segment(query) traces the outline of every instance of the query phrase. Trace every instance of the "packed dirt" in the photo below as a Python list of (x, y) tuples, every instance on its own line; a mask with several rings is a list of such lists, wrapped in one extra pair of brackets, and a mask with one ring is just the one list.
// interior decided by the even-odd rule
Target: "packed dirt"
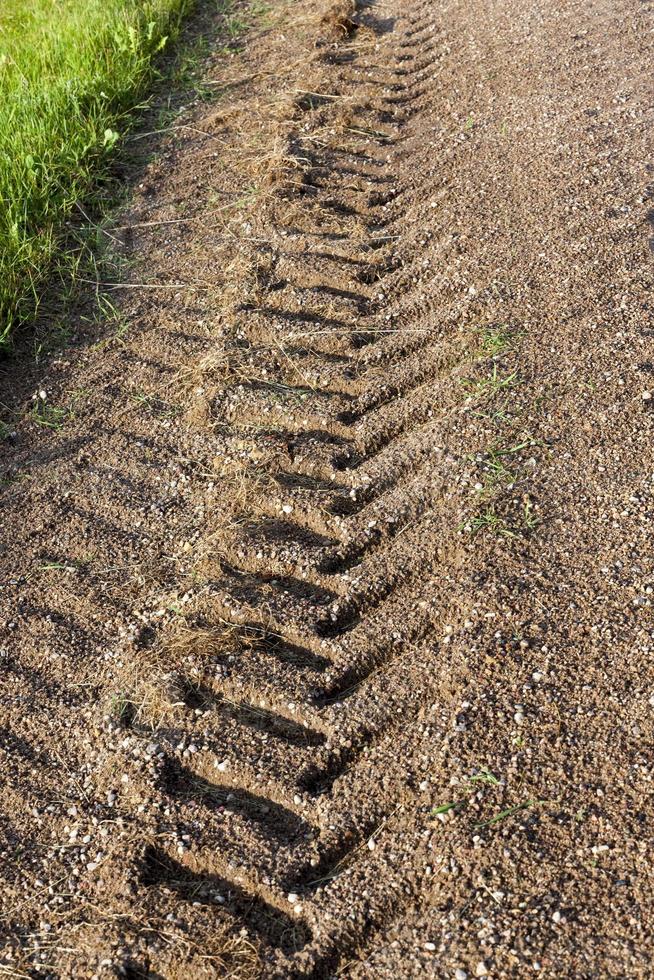
[[(69, 345), (39, 370), (2, 451), (0, 750), (0, 976), (70, 978), (334, 977), (650, 977), (654, 952), (653, 794), (654, 676), (654, 323), (651, 317), (654, 5), (636, 0), (387, 0), (371, 3), (288, 0), (254, 24), (239, 55), (211, 57), (204, 83), (218, 98), (187, 109), (112, 227), (113, 246), (126, 260), (123, 281), (105, 286), (111, 316), (75, 322)], [(3, 401), (15, 400), (16, 363), (3, 364)]]

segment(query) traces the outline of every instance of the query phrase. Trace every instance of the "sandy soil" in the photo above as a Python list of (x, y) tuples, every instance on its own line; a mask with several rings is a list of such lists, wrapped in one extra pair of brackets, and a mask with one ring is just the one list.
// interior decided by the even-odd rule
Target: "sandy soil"
[[(140, 181), (112, 232), (127, 263), (120, 288), (107, 287), (116, 316), (75, 322), (71, 344), (40, 369), (25, 367), (26, 394), (13, 436), (1, 445), (0, 976), (53, 978), (352, 977), (649, 977), (654, 950), (652, 857), (654, 393), (654, 324), (652, 320), (652, 3), (635, 1), (395, 0), (359, 5), (291, 2), (276, 6), (271, 24), (254, 26), (240, 56), (212, 58), (206, 77), (218, 100), (191, 108)], [(3, 366), (3, 401), (16, 397), (16, 364)]]

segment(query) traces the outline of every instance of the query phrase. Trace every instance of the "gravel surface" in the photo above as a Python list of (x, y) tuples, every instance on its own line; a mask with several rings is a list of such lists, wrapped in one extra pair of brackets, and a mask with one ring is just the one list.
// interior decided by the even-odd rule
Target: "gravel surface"
[(648, 977), (652, 959), (652, 743), (654, 711), (652, 510), (654, 489), (652, 267), (652, 5), (648, 3), (404, 0), (284, 4), (253, 26), (241, 51), (226, 58), (217, 39), (204, 81), (220, 98), (191, 106), (135, 182), (133, 201), (115, 223), (125, 288), (109, 290), (116, 316), (75, 318), (70, 343), (37, 367), (26, 361), (3, 369), (0, 400), (17, 407), (12, 436), (2, 444), (0, 716), (0, 973), (5, 976), (66, 978), (311, 977)]

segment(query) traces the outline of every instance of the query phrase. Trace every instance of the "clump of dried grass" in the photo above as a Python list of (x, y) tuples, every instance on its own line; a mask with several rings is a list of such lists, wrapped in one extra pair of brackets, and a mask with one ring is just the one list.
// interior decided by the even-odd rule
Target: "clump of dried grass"
[[(226, 976), (233, 980), (255, 980), (261, 976), (261, 965), (255, 945), (208, 910), (188, 908), (185, 913), (187, 928), (180, 928), (166, 917), (170, 910), (166, 900), (158, 901), (156, 892), (152, 892), (146, 900), (135, 905), (131, 902), (129, 912), (113, 913), (89, 903), (82, 922), (77, 909), (75, 917), (61, 923), (59, 934), (39, 949), (49, 952), (49, 962), (57, 964), (57, 976), (87, 976), (89, 964), (94, 964), (100, 956), (105, 960), (112, 959), (128, 968), (130, 976), (164, 976), (170, 980), (213, 980)], [(16, 963), (16, 972), (0, 975), (22, 977), (33, 974), (19, 971), (31, 969), (26, 956), (22, 963)], [(96, 976), (108, 979), (117, 975), (112, 966), (107, 972), (100, 966)], [(126, 962), (120, 951), (127, 947), (135, 951)]]
[(177, 662), (192, 661), (197, 664), (205, 665), (216, 662), (218, 658), (241, 654), (253, 649), (261, 642), (256, 633), (233, 625), (222, 624), (218, 627), (210, 628), (182, 628), (167, 641), (166, 650)]
[(327, 31), (330, 36), (337, 40), (341, 40), (345, 37), (351, 36), (357, 27), (354, 17), (357, 7), (355, 0), (336, 0), (322, 17), (321, 23), (321, 27)]
[(159, 647), (144, 651), (138, 651), (126, 662), (112, 684), (113, 693), (107, 697), (104, 714), (130, 728), (153, 731), (175, 723), (184, 701), (184, 691), (190, 683), (198, 683), (209, 673), (213, 673), (216, 664), (222, 658), (242, 654), (253, 649), (261, 642), (256, 632), (221, 621), (216, 626), (186, 625), (176, 628)]

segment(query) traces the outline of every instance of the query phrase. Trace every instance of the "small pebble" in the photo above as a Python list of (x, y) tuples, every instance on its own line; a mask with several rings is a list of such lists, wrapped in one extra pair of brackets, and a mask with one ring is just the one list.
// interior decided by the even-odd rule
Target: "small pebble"
[(436, 950), (436, 944), (428, 941), (424, 943), (424, 949), (428, 951), (432, 952)]

